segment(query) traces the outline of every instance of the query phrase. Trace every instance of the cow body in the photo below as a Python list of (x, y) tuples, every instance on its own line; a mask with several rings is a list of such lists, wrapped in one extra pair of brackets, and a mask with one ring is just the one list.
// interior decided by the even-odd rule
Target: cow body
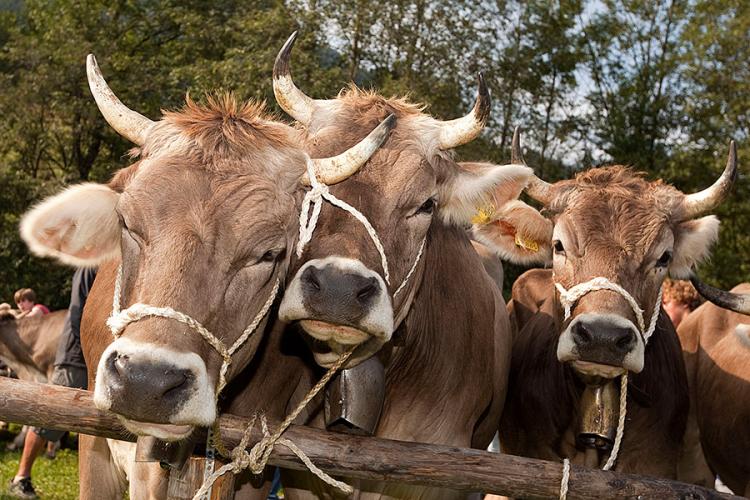
[[(750, 453), (750, 429), (747, 423), (750, 418), (750, 320), (748, 316), (727, 310), (707, 302), (688, 315), (677, 330), (682, 344), (696, 419), (700, 435), (700, 442), (708, 464), (735, 493), (746, 496), (750, 495), (750, 465), (747, 458)], [(750, 294), (750, 284), (743, 284), (734, 288), (732, 292)]]
[(37, 317), (15, 319), (10, 316), (0, 319), (0, 358), (11, 368), (15, 371), (20, 379), (41, 382), (46, 382), (51, 376), (54, 369), (54, 362), (67, 311), (56, 311), (49, 314)]
[[(494, 435), (504, 403), (510, 348), (509, 326), (503, 300), (498, 288), (484, 270), (481, 261), (461, 229), (440, 227), (431, 234), (426, 251), (424, 275), (409, 312), (395, 335), (393, 343), (377, 354), (385, 366), (385, 400), (381, 416), (374, 435), (381, 438), (479, 448), (486, 448)], [(375, 481), (349, 481), (357, 489), (354, 498), (446, 499), (466, 497), (466, 493), (433, 488), (387, 484)], [(294, 499), (338, 497), (336, 491), (309, 475), (286, 470), (282, 479), (288, 497)], [(312, 425), (324, 428), (321, 412), (317, 411)]]
[[(687, 378), (675, 330), (661, 307), (661, 286), (666, 276), (688, 276), (695, 264), (705, 258), (718, 235), (718, 218), (709, 214), (727, 194), (737, 174), (736, 146), (732, 143), (724, 172), (711, 187), (688, 196), (660, 180), (648, 181), (640, 174), (618, 165), (584, 170), (571, 179), (549, 184), (534, 176), (525, 188), (528, 195), (545, 206), (544, 215), (527, 206), (516, 206), (526, 214), (525, 224), (510, 227), (502, 214), (477, 219), (473, 234), (499, 254), (512, 250), (545, 254), (553, 269), (529, 271), (514, 284), (509, 310), (514, 331), (509, 397), (499, 433), (505, 452), (555, 460), (567, 459), (588, 465), (672, 478), (676, 477), (689, 406)], [(522, 163), (518, 129), (512, 142), (512, 157)]]
[[(570, 367), (558, 361), (556, 356), (558, 333), (563, 314), (555, 298), (551, 270), (530, 270), (520, 277), (514, 285), (509, 308), (514, 334), (512, 360), (508, 398), (500, 429), (503, 450), (511, 454), (558, 461), (568, 457), (573, 463), (584, 464), (584, 450), (575, 443), (579, 425), (579, 402), (584, 386)], [(630, 378), (625, 433), (615, 469), (626, 472), (671, 478), (675, 476), (689, 403), (685, 371), (676, 334), (666, 314), (662, 310), (656, 330), (646, 350), (644, 370)]]
[[(384, 438), (460, 446), (486, 448), (493, 437), (505, 397), (510, 344), (507, 315), (498, 285), (489, 277), (465, 229), (483, 205), (491, 201), (498, 207), (515, 200), (532, 173), (526, 166), (455, 162), (451, 150), (479, 136), (490, 110), (489, 93), (480, 74), (474, 109), (462, 118), (441, 122), (423, 112), (423, 107), (402, 98), (389, 98), (351, 86), (333, 99), (313, 99), (303, 94), (292, 81), (289, 56), (294, 34), (278, 55), (274, 69), (274, 89), (278, 102), (306, 131), (306, 149), (313, 157), (335, 155), (362, 138), (370, 126), (390, 115), (395, 123), (391, 134), (365, 166), (344, 182), (314, 187), (304, 198), (309, 201), (325, 193), (303, 233), (279, 313), (280, 319), (298, 325), (318, 365), (327, 369), (345, 354), (348, 369), (376, 356), (385, 368), (383, 411), (376, 405), (366, 411), (381, 413), (373, 428), (358, 429)], [(419, 487), (396, 487), (373, 481), (357, 483), (354, 498), (460, 498), (467, 493)], [(311, 494), (291, 490), (308, 486), (287, 477), (283, 480), (290, 496)], [(348, 386), (342, 405), (355, 401), (359, 388)], [(310, 487), (323, 499), (339, 495), (329, 488)], [(500, 279), (499, 269), (494, 268), (495, 279)]]
[[(214, 424), (220, 392), (251, 360), (261, 342), (288, 265), (291, 245), (297, 232), (298, 191), (307, 168), (323, 174), (332, 171), (341, 178), (359, 169), (388, 134), (391, 124), (383, 123), (339, 157), (311, 159), (300, 147), (301, 132), (268, 116), (260, 103), (238, 103), (231, 94), (207, 96), (205, 105), (187, 99), (182, 111), (164, 113), (162, 120), (154, 122), (123, 105), (107, 85), (92, 54), (86, 60), (89, 85), (101, 112), (116, 131), (138, 145), (138, 162), (117, 172), (108, 184), (80, 184), (43, 201), (24, 215), (19, 230), (33, 252), (77, 266), (100, 266), (100, 273), (91, 292), (82, 322), (81, 339), (96, 407), (116, 413), (122, 423), (131, 433), (186, 443), (195, 428)], [(126, 479), (131, 480), (131, 498), (154, 496), (164, 487), (163, 475), (149, 486), (148, 466), (130, 463), (133, 445), (111, 447), (102, 440), (85, 438), (81, 447), (81, 497), (121, 495)], [(101, 469), (116, 462), (120, 464), (104, 473)]]

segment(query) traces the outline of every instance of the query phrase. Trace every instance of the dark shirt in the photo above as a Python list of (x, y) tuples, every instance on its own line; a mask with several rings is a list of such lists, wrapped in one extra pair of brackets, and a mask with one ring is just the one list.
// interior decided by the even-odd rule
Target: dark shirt
[(79, 268), (75, 273), (73, 277), (70, 303), (55, 361), (55, 366), (72, 366), (86, 368), (81, 346), (80, 333), (81, 318), (86, 300), (95, 278), (96, 268)]

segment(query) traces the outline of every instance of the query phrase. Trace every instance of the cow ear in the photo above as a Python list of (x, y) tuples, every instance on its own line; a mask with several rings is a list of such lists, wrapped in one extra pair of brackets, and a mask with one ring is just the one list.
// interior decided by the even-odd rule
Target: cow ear
[(677, 227), (674, 234), (675, 242), (672, 262), (669, 267), (670, 276), (680, 279), (689, 279), (691, 272), (691, 267), (708, 257), (711, 245), (718, 239), (719, 219), (715, 216), (711, 215), (701, 218), (682, 222)]
[(498, 207), (485, 208), (479, 210), (473, 220), (472, 235), (474, 239), (484, 244), (503, 260), (513, 263), (525, 265), (534, 264), (547, 264), (551, 262), (551, 243), (553, 228), (552, 222), (547, 219), (532, 207), (518, 200), (512, 200)]
[(439, 194), (440, 206), (440, 214), (446, 223), (468, 226), (479, 208), (491, 204), (496, 204), (495, 200), (502, 200), (507, 201), (517, 198), (533, 174), (532, 168), (521, 165), (497, 165), (485, 163), (474, 163), (462, 162), (457, 173), (441, 186), (441, 190)]
[(105, 185), (88, 183), (74, 186), (43, 201), (23, 216), (20, 226), (21, 235), (33, 253), (40, 256), (56, 258), (63, 263), (79, 267), (95, 266), (119, 256), (121, 231), (118, 217), (115, 208), (120, 195)]

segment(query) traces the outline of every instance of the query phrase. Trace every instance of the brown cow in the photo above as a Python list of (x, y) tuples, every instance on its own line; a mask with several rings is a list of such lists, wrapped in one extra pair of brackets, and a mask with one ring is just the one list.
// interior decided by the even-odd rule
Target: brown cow
[(736, 286), (730, 294), (704, 284), (694, 278), (693, 282), (700, 294), (717, 304), (705, 303), (690, 314), (677, 329), (682, 344), (700, 437), (700, 441), (708, 464), (735, 493), (750, 496), (750, 425), (750, 327), (750, 284), (746, 283)]
[[(156, 123), (125, 107), (107, 86), (92, 55), (87, 64), (90, 87), (101, 112), (113, 128), (140, 147), (140, 161), (118, 173), (109, 185), (85, 184), (73, 187), (41, 203), (24, 217), (20, 231), (32, 250), (73, 265), (102, 265), (84, 313), (81, 336), (97, 407), (115, 412), (131, 432), (177, 441), (191, 434), (195, 426), (210, 426), (216, 417), (216, 400), (224, 369), (229, 382), (248, 364), (261, 340), (278, 283), (283, 279), (297, 228), (297, 190), (307, 167), (324, 179), (348, 175), (361, 166), (386, 137), (392, 123), (386, 121), (340, 156), (313, 160), (297, 146), (304, 141), (297, 130), (268, 118), (259, 104), (238, 105), (231, 96), (209, 98), (205, 107), (188, 100), (183, 112), (168, 112)], [(81, 439), (81, 497), (121, 495), (133, 446), (112, 453), (103, 439)], [(113, 303), (127, 309), (110, 317), (109, 327), (119, 336), (115, 342), (100, 320), (113, 312)], [(220, 355), (222, 345), (236, 347), (236, 352)], [(206, 339), (196, 322), (215, 335)], [(121, 468), (107, 468), (112, 458)]]
[[(495, 433), (504, 401), (510, 343), (508, 318), (500, 291), (486, 272), (464, 229), (479, 207), (493, 200), (499, 206), (517, 197), (531, 173), (521, 165), (456, 164), (449, 150), (478, 136), (489, 111), (489, 96), (481, 78), (477, 102), (471, 114), (450, 122), (441, 122), (421, 112), (422, 108), (402, 99), (388, 98), (352, 87), (330, 100), (313, 100), (302, 93), (292, 81), (288, 62), (294, 34), (279, 54), (274, 71), (274, 86), (278, 103), (308, 131), (307, 144), (313, 155), (334, 155), (360, 139), (372, 125), (393, 113), (397, 122), (389, 138), (362, 169), (342, 183), (328, 187), (335, 200), (323, 205), (313, 233), (293, 267), (295, 271), (278, 312), (281, 319), (298, 323), (320, 366), (329, 367), (343, 351), (356, 345), (349, 367), (375, 356), (385, 365), (385, 401), (373, 434), (383, 438), (486, 448)], [(359, 481), (355, 498), (450, 498), (466, 495), (451, 491)], [(327, 499), (331, 492), (288, 475), (284, 477), (285, 490), (291, 499), (308, 496), (297, 488), (310, 488)], [(358, 212), (345, 211), (338, 200), (353, 205)], [(370, 411), (381, 411), (376, 404)]]
[(56, 311), (49, 314), (37, 317), (16, 319), (11, 313), (0, 313), (0, 357), (9, 367), (15, 371), (20, 379), (46, 383), (53, 371), (55, 358), (67, 311)]
[[(543, 204), (552, 225), (543, 240), (528, 234), (516, 235), (516, 240), (531, 242), (523, 247), (529, 252), (544, 252), (552, 246), (552, 269), (527, 271), (514, 285), (509, 309), (515, 332), (508, 399), (500, 428), (503, 450), (513, 454), (556, 460), (565, 459), (598, 467), (610, 448), (617, 420), (618, 385), (612, 386), (611, 379), (630, 371), (627, 398), (627, 422), (616, 466), (618, 470), (674, 478), (689, 401), (686, 376), (678, 339), (669, 319), (660, 309), (659, 289), (667, 273), (680, 277), (689, 274), (692, 265), (706, 256), (717, 236), (718, 220), (713, 216), (695, 218), (713, 208), (723, 198), (736, 175), (736, 151), (732, 142), (727, 168), (715, 185), (701, 193), (686, 195), (660, 181), (651, 182), (621, 166), (591, 169), (552, 185), (535, 178), (526, 190), (530, 196)], [(611, 394), (598, 416), (580, 402), (593, 394)], [(613, 426), (592, 433), (590, 424), (609, 418)], [(520, 143), (516, 135), (513, 146), (514, 156), (520, 159)], [(478, 229), (506, 233), (502, 224)], [(513, 238), (497, 238), (498, 245), (512, 245)], [(538, 228), (550, 223), (538, 217)], [(595, 416), (584, 422), (583, 414)]]

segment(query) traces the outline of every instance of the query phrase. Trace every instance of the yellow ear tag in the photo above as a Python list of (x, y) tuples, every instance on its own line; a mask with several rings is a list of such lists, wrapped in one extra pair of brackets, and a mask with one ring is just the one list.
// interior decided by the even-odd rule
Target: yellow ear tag
[(519, 247), (529, 251), (536, 252), (539, 250), (539, 246), (537, 242), (532, 240), (526, 239), (521, 236), (520, 233), (516, 232), (515, 237), (515, 244)]
[(488, 205), (484, 207), (478, 208), (476, 213), (471, 220), (472, 224), (479, 225), (484, 225), (489, 223), (494, 215), (495, 209), (493, 205)]

